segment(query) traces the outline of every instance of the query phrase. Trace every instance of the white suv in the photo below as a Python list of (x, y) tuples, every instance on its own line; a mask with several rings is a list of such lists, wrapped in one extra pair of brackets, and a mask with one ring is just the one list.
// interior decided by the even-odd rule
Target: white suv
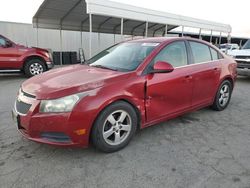
[(240, 50), (236, 50), (228, 51), (228, 55), (232, 56), (236, 61), (237, 63), (237, 70), (239, 75), (250, 76), (250, 39), (249, 39)]
[(233, 50), (239, 50), (239, 45), (238, 44), (228, 43), (224, 43), (226, 44), (221, 44), (219, 47), (219, 48), (223, 53), (228, 54), (228, 52), (232, 51)]

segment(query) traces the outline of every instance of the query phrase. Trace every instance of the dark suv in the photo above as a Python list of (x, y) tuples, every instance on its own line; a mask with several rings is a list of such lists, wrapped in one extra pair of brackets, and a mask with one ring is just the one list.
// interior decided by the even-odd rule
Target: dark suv
[(27, 47), (22, 45), (16, 44), (2, 35), (0, 35), (0, 70), (20, 70), (24, 72), (27, 77), (29, 77), (40, 74), (52, 68), (53, 66), (52, 57), (48, 50), (39, 48), (31, 47)]

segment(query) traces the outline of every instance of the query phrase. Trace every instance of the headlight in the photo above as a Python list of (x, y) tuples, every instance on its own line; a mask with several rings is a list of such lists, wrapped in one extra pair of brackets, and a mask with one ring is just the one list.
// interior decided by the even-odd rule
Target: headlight
[(68, 112), (72, 111), (73, 108), (78, 101), (85, 96), (87, 96), (87, 94), (85, 93), (79, 93), (81, 94), (76, 94), (64, 97), (58, 99), (50, 100), (42, 100), (40, 106), (40, 112), (47, 113), (55, 113), (64, 112)]

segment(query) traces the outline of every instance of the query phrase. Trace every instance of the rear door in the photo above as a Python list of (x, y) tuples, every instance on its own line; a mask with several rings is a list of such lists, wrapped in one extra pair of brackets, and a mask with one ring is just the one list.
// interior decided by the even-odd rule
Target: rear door
[(184, 41), (178, 41), (172, 43), (168, 45), (159, 52), (154, 58), (150, 64), (151, 70), (155, 62), (160, 61), (164, 61), (170, 63), (175, 68), (173, 72), (169, 73), (163, 73), (147, 74), (146, 101), (147, 121), (150, 122), (158, 119), (167, 117), (172, 115), (177, 114), (191, 107), (192, 90), (193, 86), (192, 76), (190, 75), (191, 71), (188, 65), (188, 56), (186, 48), (186, 45)]
[(217, 89), (218, 81), (219, 83), (220, 71), (221, 71), (218, 54), (216, 50), (205, 44), (199, 42), (193, 41), (189, 41), (189, 45), (193, 56), (193, 63), (192, 67), (193, 75), (194, 87), (192, 100), (192, 104), (194, 107), (197, 106), (208, 104), (212, 102)]

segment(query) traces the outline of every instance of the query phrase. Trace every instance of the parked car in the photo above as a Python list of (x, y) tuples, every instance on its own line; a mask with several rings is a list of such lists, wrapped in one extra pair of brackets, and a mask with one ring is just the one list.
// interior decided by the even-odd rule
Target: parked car
[(18, 130), (24, 137), (37, 142), (60, 146), (88, 146), (90, 139), (96, 148), (105, 152), (113, 152), (121, 149), (127, 145), (135, 133), (135, 131), (198, 109), (209, 106), (218, 111), (224, 110), (228, 106), (234, 86), (236, 75), (236, 62), (231, 58), (221, 53), (218, 48), (204, 41), (188, 38), (150, 38), (120, 43), (103, 51), (89, 60), (83, 65), (75, 65), (53, 70), (25, 81), (21, 86), (13, 111), (13, 116), (17, 123)]
[(239, 50), (239, 46), (240, 45), (231, 43), (227, 43), (225, 44), (221, 44), (219, 47), (222, 52), (226, 54), (230, 51), (235, 50)]
[(53, 66), (52, 57), (48, 50), (39, 48), (31, 47), (31, 48), (23, 46), (23, 45), (16, 44), (2, 35), (0, 35), (0, 70), (20, 70), (24, 72), (26, 76), (30, 77), (36, 75), (40, 74), (52, 68)]
[(240, 50), (233, 50), (228, 52), (228, 55), (232, 56), (236, 61), (237, 63), (237, 70), (239, 75), (246, 76), (250, 76), (250, 40), (248, 40)]

